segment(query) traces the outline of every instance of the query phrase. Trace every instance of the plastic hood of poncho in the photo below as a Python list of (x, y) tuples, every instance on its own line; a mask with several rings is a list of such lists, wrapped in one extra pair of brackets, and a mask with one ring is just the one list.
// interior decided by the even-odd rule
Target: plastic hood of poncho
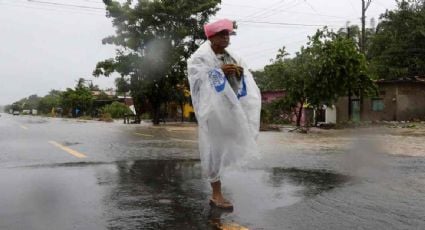
[(243, 97), (238, 98), (231, 87), (226, 80), (220, 67), (220, 63), (212, 49), (210, 41), (206, 41), (191, 57), (188, 61), (188, 77), (190, 86), (192, 101), (199, 127), (199, 147), (202, 167), (209, 181), (212, 182), (219, 180), (221, 175), (228, 166), (242, 166), (250, 159), (254, 157), (259, 157), (258, 148), (256, 142), (259, 133), (261, 102), (261, 95), (252, 75), (242, 60), (231, 52), (227, 51), (236, 61), (236, 63), (244, 68), (243, 79), (246, 86), (246, 93)]

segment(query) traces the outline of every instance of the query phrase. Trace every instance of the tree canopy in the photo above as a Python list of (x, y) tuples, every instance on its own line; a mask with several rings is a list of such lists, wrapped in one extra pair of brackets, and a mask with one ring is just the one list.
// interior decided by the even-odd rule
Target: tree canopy
[(316, 32), (309, 40), (306, 46), (301, 48), (294, 58), (287, 58), (287, 54), (284, 49), (280, 49), (274, 63), (265, 67), (265, 74), (268, 82), (277, 88), (285, 90), (284, 104), (293, 107), (298, 107), (297, 116), (297, 125), (300, 125), (301, 113), (304, 105), (307, 104), (313, 108), (317, 109), (324, 105), (332, 105), (339, 97), (348, 95), (350, 93), (359, 95), (374, 92), (374, 84), (367, 72), (367, 65), (365, 57), (360, 52), (356, 43), (352, 38), (330, 31), (326, 28)]
[(204, 38), (203, 25), (208, 21), (209, 17), (217, 12), (220, 0), (140, 0), (134, 2), (129, 0), (122, 4), (117, 1), (104, 0), (108, 17), (112, 18), (113, 25), (116, 29), (116, 34), (103, 39), (103, 43), (118, 46), (116, 57), (99, 62), (93, 72), (94, 76), (109, 75), (116, 72), (125, 77), (130, 77), (130, 91), (135, 102), (136, 111), (140, 113), (145, 102), (149, 103), (153, 112), (154, 123), (159, 123), (159, 111), (161, 104), (169, 100), (174, 94), (170, 93), (175, 85), (185, 85), (186, 65), (186, 60), (198, 47), (200, 43)]
[(398, 8), (394, 10), (388, 11), (381, 15), (381, 22), (377, 25), (376, 33), (373, 37), (369, 49), (369, 54), (374, 74), (376, 74), (379, 78), (392, 79), (403, 77), (408, 77), (425, 74), (425, 4), (423, 0), (413, 0), (411, 1), (398, 1)]

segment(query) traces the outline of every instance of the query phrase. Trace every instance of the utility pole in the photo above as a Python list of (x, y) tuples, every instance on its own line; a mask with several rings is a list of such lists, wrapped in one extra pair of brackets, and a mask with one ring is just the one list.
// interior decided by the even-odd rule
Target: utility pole
[[(361, 41), (361, 45), (360, 50), (365, 56), (366, 54), (366, 12), (370, 5), (372, 1), (373, 0), (362, 0), (362, 15), (361, 20), (362, 24)], [(364, 102), (363, 89), (360, 89), (359, 97), (360, 103), (360, 109), (359, 113), (360, 117), (360, 122), (363, 118), (363, 113), (364, 109), (363, 108)]]
[(366, 12), (370, 5), (372, 1), (373, 0), (362, 0), (362, 14), (361, 21), (362, 25), (361, 42), (361, 46), (360, 48), (362, 53), (365, 54), (366, 48)]
[[(349, 79), (348, 84), (349, 82), (348, 89), (348, 115), (349, 121), (352, 121), (352, 96), (351, 83), (351, 79)], [(346, 27), (347, 33), (346, 37), (347, 39), (351, 39), (350, 32), (351, 32), (349, 23), (347, 21)]]

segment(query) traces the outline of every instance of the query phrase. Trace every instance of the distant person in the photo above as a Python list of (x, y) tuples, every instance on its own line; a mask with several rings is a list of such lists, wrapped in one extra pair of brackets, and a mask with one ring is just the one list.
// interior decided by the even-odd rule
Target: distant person
[(220, 208), (233, 209), (232, 203), (224, 198), (221, 189), (221, 177), (225, 168), (229, 166), (241, 165), (245, 160), (258, 154), (256, 139), (259, 133), (261, 102), (261, 94), (251, 74), (242, 60), (226, 49), (230, 43), (230, 35), (234, 34), (234, 23), (226, 18), (204, 26), (204, 31), (208, 40), (188, 59), (188, 76), (190, 84), (191, 96), (199, 126), (199, 145), (202, 168), (212, 186), (212, 196), (209, 204)]

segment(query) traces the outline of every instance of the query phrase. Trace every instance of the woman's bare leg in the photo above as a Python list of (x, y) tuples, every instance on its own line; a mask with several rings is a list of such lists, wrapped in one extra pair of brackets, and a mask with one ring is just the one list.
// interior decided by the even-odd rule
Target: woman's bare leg
[(217, 181), (212, 183), (211, 182), (212, 192), (212, 198), (217, 204), (221, 204), (219, 205), (224, 208), (229, 208), (234, 206), (228, 201), (224, 198), (221, 189), (221, 181)]
[(212, 198), (215, 200), (219, 201), (223, 199), (224, 199), (224, 198), (221, 191), (221, 181), (217, 181), (212, 183), (211, 182), (212, 192)]

